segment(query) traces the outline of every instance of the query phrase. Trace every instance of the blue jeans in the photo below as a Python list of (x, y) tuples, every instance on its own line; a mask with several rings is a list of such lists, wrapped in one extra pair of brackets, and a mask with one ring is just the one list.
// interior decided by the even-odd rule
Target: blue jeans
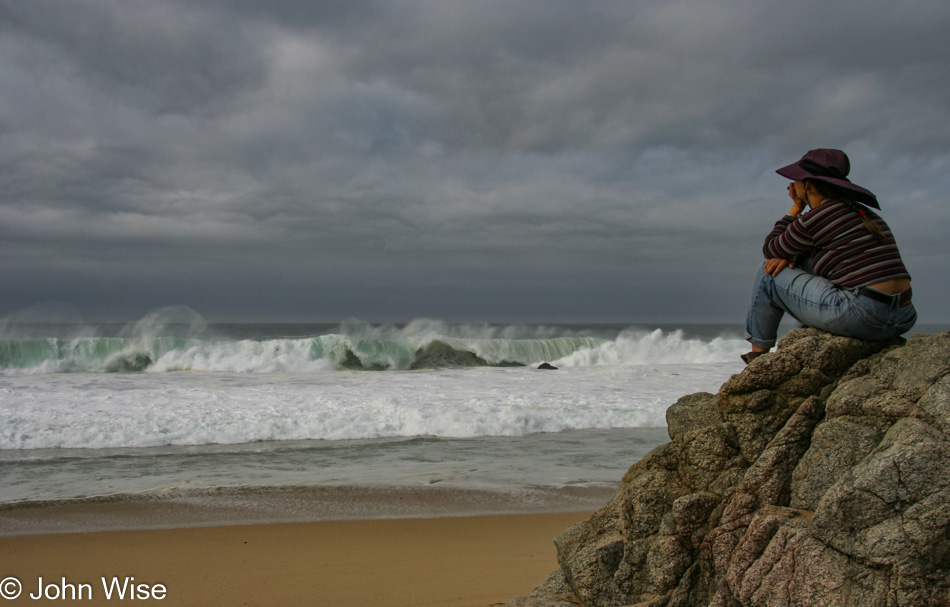
[(911, 330), (918, 316), (912, 303), (901, 308), (896, 297), (892, 303), (884, 303), (858, 293), (858, 289), (841, 288), (822, 277), (810, 273), (808, 263), (792, 268), (786, 267), (774, 277), (765, 274), (764, 263), (759, 266), (746, 323), (747, 340), (756, 346), (769, 349), (775, 345), (780, 322), (786, 312), (806, 326), (823, 330), (838, 335), (873, 341), (884, 340), (898, 336)]

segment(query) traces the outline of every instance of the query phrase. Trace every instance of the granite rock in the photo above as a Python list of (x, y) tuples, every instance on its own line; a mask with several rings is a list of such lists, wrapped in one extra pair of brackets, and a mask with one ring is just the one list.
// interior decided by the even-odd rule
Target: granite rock
[(554, 540), (560, 569), (528, 596), (513, 599), (509, 607), (680, 607), (813, 606), (950, 607), (950, 334), (913, 336), (907, 341), (870, 342), (835, 336), (813, 329), (789, 331), (772, 353), (759, 357), (727, 381), (716, 395), (703, 393), (685, 396), (667, 410), (670, 440), (630, 467), (613, 499), (589, 520), (573, 527)]

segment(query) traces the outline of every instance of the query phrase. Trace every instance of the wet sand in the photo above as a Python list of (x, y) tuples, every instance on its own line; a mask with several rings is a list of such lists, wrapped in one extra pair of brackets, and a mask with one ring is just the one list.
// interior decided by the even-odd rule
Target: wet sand
[[(136, 601), (169, 605), (331, 605), (335, 607), (484, 607), (504, 605), (514, 596), (526, 594), (557, 567), (553, 537), (590, 516), (590, 512), (331, 521), (29, 535), (0, 537), (0, 574), (4, 592), (11, 592), (16, 584), (7, 578), (16, 577), (23, 588), (20, 597), (5, 604), (75, 603), (92, 605), (117, 603), (117, 588), (108, 600), (101, 578), (122, 582), (127, 576), (136, 587)], [(38, 594), (41, 576), (49, 598), (31, 599)]]

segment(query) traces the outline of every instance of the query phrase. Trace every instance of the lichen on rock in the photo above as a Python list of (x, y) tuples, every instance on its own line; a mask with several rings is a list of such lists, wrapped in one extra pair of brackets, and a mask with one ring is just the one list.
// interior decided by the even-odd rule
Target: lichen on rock
[(613, 499), (588, 521), (574, 526), (555, 540), (560, 569), (528, 596), (511, 600), (512, 607), (681, 607), (812, 606), (950, 607), (950, 334), (913, 336), (907, 341), (870, 342), (835, 336), (813, 329), (789, 331), (774, 352), (757, 358), (745, 370), (729, 379), (716, 395), (701, 393), (682, 397), (666, 413), (671, 442), (659, 447), (629, 469)]

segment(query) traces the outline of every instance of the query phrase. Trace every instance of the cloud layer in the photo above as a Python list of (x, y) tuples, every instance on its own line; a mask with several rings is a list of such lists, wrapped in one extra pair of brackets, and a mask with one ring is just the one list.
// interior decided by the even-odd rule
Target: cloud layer
[(950, 13), (945, 1), (790, 3), (719, 0), (708, 2), (445, 1), (245, 2), (0, 0), (0, 239), (1, 315), (44, 301), (63, 302), (94, 318), (134, 318), (160, 305), (187, 304), (216, 320), (336, 320), (348, 316), (391, 321), (429, 315), (450, 320), (622, 321), (709, 320), (741, 322), (762, 238), (788, 207), (782, 179), (772, 172), (813, 147), (840, 147), (851, 155), (854, 180), (878, 193), (914, 278), (922, 321), (946, 321), (946, 190), (950, 180), (950, 45), (944, 32)]

